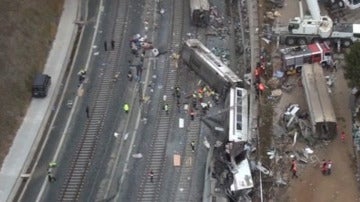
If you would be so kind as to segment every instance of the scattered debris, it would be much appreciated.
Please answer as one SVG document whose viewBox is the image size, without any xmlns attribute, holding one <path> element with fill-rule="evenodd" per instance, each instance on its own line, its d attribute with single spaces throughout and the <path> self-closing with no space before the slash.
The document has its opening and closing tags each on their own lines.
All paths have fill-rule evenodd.
<svg viewBox="0 0 360 202">
<path fill-rule="evenodd" d="M 136 153 L 138 154 L 133 154 L 132 157 L 135 158 L 143 158 L 143 155 L 140 153 Z"/>
</svg>

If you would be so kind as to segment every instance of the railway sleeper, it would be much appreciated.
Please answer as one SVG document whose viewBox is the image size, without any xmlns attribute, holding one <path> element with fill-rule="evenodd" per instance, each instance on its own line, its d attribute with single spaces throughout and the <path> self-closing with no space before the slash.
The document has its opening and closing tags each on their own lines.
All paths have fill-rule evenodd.
<svg viewBox="0 0 360 202">
<path fill-rule="evenodd" d="M 91 151 L 95 145 L 95 142 L 91 141 L 92 142 L 89 141 L 87 142 L 83 142 L 83 145 L 80 147 L 83 151 L 85 149 L 86 150 L 90 150 Z"/>
<path fill-rule="evenodd" d="M 152 154 L 151 159 L 153 161 L 164 161 L 164 156 L 166 156 L 162 153 L 157 153 L 159 154 Z"/>
<path fill-rule="evenodd" d="M 78 154 L 77 159 L 75 159 L 74 163 L 80 162 L 79 165 L 84 164 L 86 164 L 91 161 L 91 157 L 93 156 L 88 153 L 87 154 L 83 153 L 82 154 Z"/>
</svg>

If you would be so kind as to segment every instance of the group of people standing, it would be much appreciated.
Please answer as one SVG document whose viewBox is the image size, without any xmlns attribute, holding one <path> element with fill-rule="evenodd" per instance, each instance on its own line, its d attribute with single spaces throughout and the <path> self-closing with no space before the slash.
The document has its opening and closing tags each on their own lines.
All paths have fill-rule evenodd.
<svg viewBox="0 0 360 202">
<path fill-rule="evenodd" d="M 322 164 L 320 166 L 321 171 L 323 175 L 331 175 L 332 168 L 333 162 L 331 160 L 325 161 L 327 160 L 323 159 Z M 291 165 L 290 170 L 292 173 L 292 178 L 298 178 L 297 171 L 297 163 L 295 159 L 293 159 Z"/>
</svg>

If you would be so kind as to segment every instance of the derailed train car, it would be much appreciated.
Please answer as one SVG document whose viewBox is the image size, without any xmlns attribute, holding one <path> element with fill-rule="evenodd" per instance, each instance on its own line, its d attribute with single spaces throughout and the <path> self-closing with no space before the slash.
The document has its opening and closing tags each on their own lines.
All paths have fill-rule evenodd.
<svg viewBox="0 0 360 202">
<path fill-rule="evenodd" d="M 225 64 L 197 39 L 188 39 L 185 43 L 183 47 L 181 55 L 183 60 L 185 64 L 193 70 L 212 88 L 223 97 L 226 97 L 231 87 L 243 87 L 243 81 L 227 66 Z"/>
<path fill-rule="evenodd" d="M 317 63 L 311 64 L 304 64 L 302 68 L 302 83 L 304 87 L 307 102 L 310 114 L 310 119 L 311 123 L 312 131 L 316 139 L 331 139 L 335 137 L 337 133 L 337 126 L 335 113 L 333 108 L 326 84 L 325 78 L 323 72 L 321 65 Z"/>
<path fill-rule="evenodd" d="M 209 24 L 210 18 L 210 6 L 208 0 L 190 0 L 190 4 L 191 20 L 194 25 L 200 27 L 205 27 Z"/>
</svg>

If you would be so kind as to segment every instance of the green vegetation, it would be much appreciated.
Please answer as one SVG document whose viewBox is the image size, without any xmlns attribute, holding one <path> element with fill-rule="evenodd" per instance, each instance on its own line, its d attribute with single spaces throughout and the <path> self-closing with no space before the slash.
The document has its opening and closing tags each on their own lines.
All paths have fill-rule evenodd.
<svg viewBox="0 0 360 202">
<path fill-rule="evenodd" d="M 62 9 L 64 0 L 2 0 L 0 3 L 0 46 L 1 50 L 0 55 L 0 133 L 0 166 L 5 157 L 26 112 L 28 106 L 31 100 L 31 84 L 35 72 L 42 72 L 53 40 L 55 36 L 58 22 Z"/>
<path fill-rule="evenodd" d="M 345 69 L 345 78 L 348 79 L 350 86 L 355 87 L 360 87 L 360 42 L 355 42 L 351 47 L 349 53 L 346 54 L 345 57 L 346 64 Z"/>
</svg>

